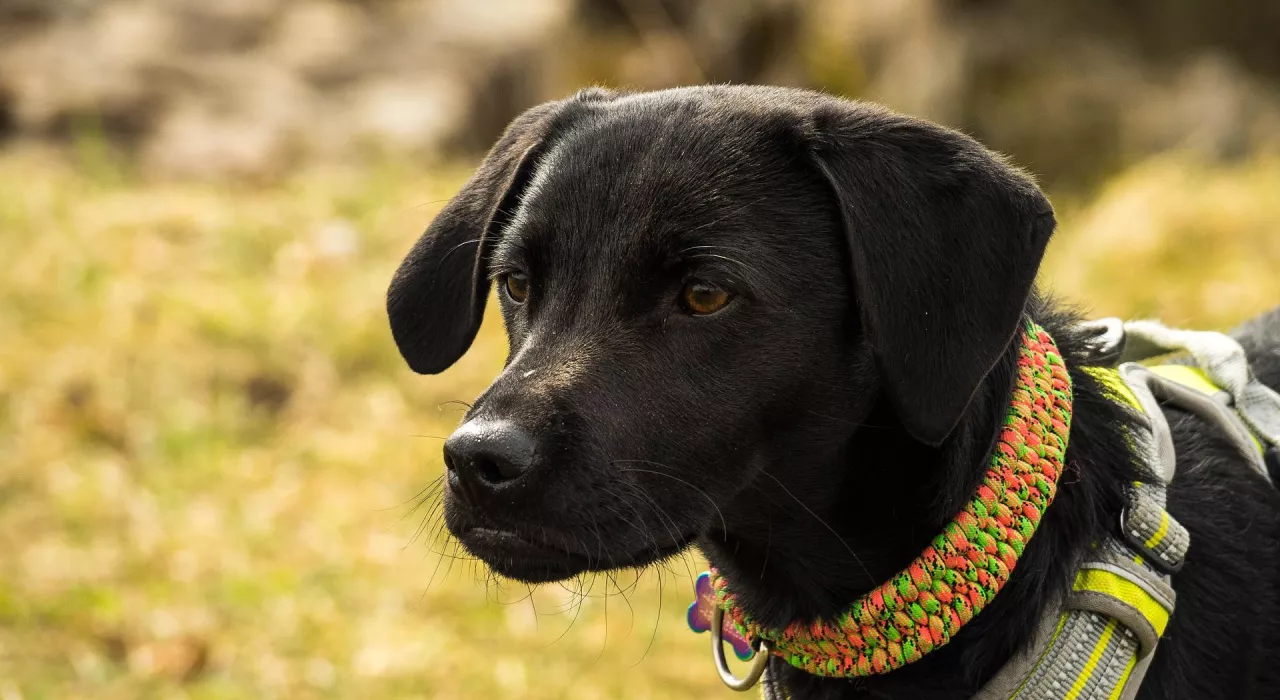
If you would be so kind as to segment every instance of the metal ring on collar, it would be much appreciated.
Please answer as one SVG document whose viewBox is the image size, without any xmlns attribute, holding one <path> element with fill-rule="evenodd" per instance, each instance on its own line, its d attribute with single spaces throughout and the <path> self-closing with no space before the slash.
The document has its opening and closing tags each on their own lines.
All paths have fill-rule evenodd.
<svg viewBox="0 0 1280 700">
<path fill-rule="evenodd" d="M 710 628 L 713 656 L 721 679 L 728 688 L 737 691 L 745 691 L 751 689 L 760 679 L 767 665 L 771 653 L 767 642 L 760 641 L 752 661 L 752 665 L 746 676 L 739 678 L 729 669 L 722 641 L 722 630 L 724 610 L 717 604 L 713 610 Z"/>
</svg>

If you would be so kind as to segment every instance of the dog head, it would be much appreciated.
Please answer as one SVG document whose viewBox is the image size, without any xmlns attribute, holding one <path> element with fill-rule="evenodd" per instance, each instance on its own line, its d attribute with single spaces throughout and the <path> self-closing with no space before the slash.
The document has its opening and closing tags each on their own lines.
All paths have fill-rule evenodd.
<svg viewBox="0 0 1280 700">
<path fill-rule="evenodd" d="M 702 536 L 727 533 L 749 522 L 740 503 L 764 473 L 798 491 L 817 483 L 873 406 L 883 401 L 911 437 L 929 446 L 946 442 L 979 384 L 1012 339 L 1054 222 L 1050 205 L 1031 181 L 965 135 L 874 107 L 796 90 L 705 86 L 634 95 L 595 90 L 533 108 L 515 120 L 470 180 L 439 214 L 396 272 L 387 296 L 391 328 L 403 357 L 419 373 L 439 373 L 465 353 L 477 331 L 492 283 L 496 287 L 511 347 L 507 365 L 444 445 L 447 469 L 446 522 L 465 547 L 501 574 L 529 582 L 561 579 L 583 571 L 642 565 L 672 555 Z"/>
</svg>

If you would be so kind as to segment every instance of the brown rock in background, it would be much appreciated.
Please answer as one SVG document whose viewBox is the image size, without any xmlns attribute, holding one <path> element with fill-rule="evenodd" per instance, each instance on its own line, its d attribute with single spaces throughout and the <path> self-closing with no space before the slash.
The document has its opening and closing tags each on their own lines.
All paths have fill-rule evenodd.
<svg viewBox="0 0 1280 700">
<path fill-rule="evenodd" d="M 872 99 L 967 130 L 1044 176 L 1050 185 L 1081 185 L 1154 152 L 1185 147 L 1219 159 L 1274 146 L 1280 132 L 1280 47 L 1280 5 L 1239 0 L 1129 3 L 1039 3 L 1028 0 L 571 0 L 177 0 L 0 0 L 0 138 L 66 140 L 80 131 L 97 131 L 136 157 L 147 173 L 188 176 L 268 176 L 315 158 L 347 158 L 373 149 L 412 153 L 477 152 L 487 147 L 511 117 L 531 104 L 595 83 L 645 88 L 702 82 L 763 82 L 807 86 Z"/>
</svg>

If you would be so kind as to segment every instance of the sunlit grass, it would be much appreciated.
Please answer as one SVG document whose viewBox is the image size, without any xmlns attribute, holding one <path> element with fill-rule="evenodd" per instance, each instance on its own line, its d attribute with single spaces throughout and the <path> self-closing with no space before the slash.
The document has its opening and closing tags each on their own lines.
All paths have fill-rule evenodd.
<svg viewBox="0 0 1280 700">
<path fill-rule="evenodd" d="M 44 158 L 12 154 L 0 161 L 0 256 L 8 268 L 0 287 L 0 602 L 0 691 L 27 697 L 563 697 L 571 686 L 575 697 L 703 697 L 719 691 L 701 640 L 682 630 L 690 567 L 677 562 L 670 573 L 649 572 L 626 596 L 602 597 L 628 587 L 631 575 L 549 587 L 529 601 L 525 587 L 487 585 L 482 571 L 434 535 L 440 515 L 414 498 L 440 475 L 440 442 L 461 416 L 457 400 L 471 400 L 501 365 L 505 350 L 496 319 L 461 364 L 438 378 L 421 378 L 407 371 L 390 341 L 381 296 L 398 258 L 459 181 L 463 173 L 423 174 L 404 169 L 313 172 L 271 187 L 168 186 L 86 176 Z"/>
<path fill-rule="evenodd" d="M 391 343 L 382 306 L 386 282 L 403 252 L 466 174 L 460 170 L 423 171 L 406 166 L 308 171 L 277 185 L 150 184 L 107 167 L 74 169 L 42 154 L 8 153 L 0 162 L 0 524 L 0 698 L 455 697 L 728 698 L 707 658 L 707 640 L 684 629 L 693 559 L 641 577 L 599 578 L 530 593 L 523 586 L 494 583 L 437 534 L 439 514 L 417 500 L 440 474 L 440 439 L 456 424 L 462 409 L 500 368 L 505 350 L 498 321 L 490 317 L 470 354 L 444 375 L 425 379 L 407 371 Z M 1161 315 L 1173 322 L 1225 327 L 1280 300 L 1280 164 L 1263 162 L 1218 170 L 1164 160 L 1117 178 L 1097 199 L 1061 212 L 1065 230 L 1053 248 L 1044 278 L 1103 313 Z"/>
<path fill-rule="evenodd" d="M 1280 160 L 1263 159 L 1230 166 L 1208 167 L 1189 159 L 1169 157 L 1152 160 L 1112 179 L 1092 202 L 1059 213 L 1064 228 L 1051 247 L 1042 280 L 1067 297 L 1086 302 L 1100 314 L 1160 318 L 1168 324 L 1227 329 L 1245 318 L 1280 304 Z"/>
</svg>

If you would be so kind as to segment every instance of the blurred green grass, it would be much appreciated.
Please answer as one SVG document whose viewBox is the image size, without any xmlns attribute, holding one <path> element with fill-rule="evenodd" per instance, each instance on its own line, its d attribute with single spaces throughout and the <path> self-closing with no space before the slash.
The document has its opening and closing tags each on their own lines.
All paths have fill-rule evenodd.
<svg viewBox="0 0 1280 700">
<path fill-rule="evenodd" d="M 351 698 L 355 697 L 728 698 L 706 656 L 706 638 L 686 632 L 683 618 L 695 556 L 662 570 L 529 590 L 510 583 L 496 588 L 449 544 L 431 536 L 440 517 L 414 500 L 440 473 L 440 439 L 457 423 L 462 409 L 498 371 L 506 353 L 499 320 L 489 317 L 478 342 L 459 364 L 439 377 L 421 378 L 405 369 L 389 337 L 382 308 L 385 285 L 399 258 L 467 172 L 402 164 L 308 170 L 276 184 L 151 184 L 88 153 L 75 164 L 30 150 L 0 154 L 0 418 L 0 698 Z M 1044 269 L 1045 283 L 1102 314 L 1155 315 L 1185 326 L 1227 327 L 1280 301 L 1280 162 L 1255 160 L 1223 167 L 1166 157 L 1122 173 L 1094 196 L 1059 203 L 1060 232 Z"/>
</svg>

